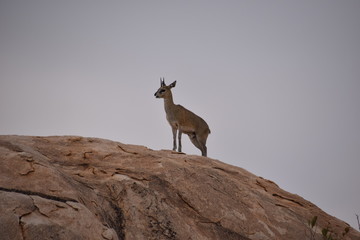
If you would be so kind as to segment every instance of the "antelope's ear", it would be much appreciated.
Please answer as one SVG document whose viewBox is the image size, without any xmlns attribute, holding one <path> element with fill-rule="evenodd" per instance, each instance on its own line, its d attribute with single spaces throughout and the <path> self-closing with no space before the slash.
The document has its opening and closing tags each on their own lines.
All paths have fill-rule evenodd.
<svg viewBox="0 0 360 240">
<path fill-rule="evenodd" d="M 171 88 L 172 88 L 176 86 L 176 81 L 175 81 L 168 86 Z"/>
</svg>

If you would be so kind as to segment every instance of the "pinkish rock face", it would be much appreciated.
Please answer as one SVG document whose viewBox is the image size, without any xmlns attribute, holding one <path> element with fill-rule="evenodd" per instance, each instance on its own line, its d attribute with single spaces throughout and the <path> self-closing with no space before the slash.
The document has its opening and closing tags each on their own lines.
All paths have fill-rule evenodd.
<svg viewBox="0 0 360 240">
<path fill-rule="evenodd" d="M 330 224 L 333 232 L 340 235 L 348 225 L 324 212 L 311 203 L 298 196 L 282 190 L 274 183 L 252 174 L 243 169 L 225 164 L 213 159 L 176 153 L 171 151 L 154 151 L 140 146 L 128 145 L 101 139 L 74 137 L 42 137 L 0 136 L 0 230 L 2 239 L 130 239 L 302 239 L 308 239 L 308 230 L 307 221 L 317 215 L 319 229 L 326 227 Z M 345 239 L 360 239 L 360 233 L 351 228 Z M 320 238 L 320 232 L 316 235 Z"/>
</svg>

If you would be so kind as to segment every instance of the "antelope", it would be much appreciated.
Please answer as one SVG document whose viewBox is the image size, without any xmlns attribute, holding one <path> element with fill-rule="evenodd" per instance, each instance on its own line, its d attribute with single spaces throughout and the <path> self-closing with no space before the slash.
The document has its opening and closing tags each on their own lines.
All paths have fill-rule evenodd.
<svg viewBox="0 0 360 240">
<path fill-rule="evenodd" d="M 177 133 L 178 131 L 178 152 L 182 151 L 181 139 L 182 133 L 187 134 L 192 142 L 201 152 L 203 156 L 207 157 L 207 150 L 206 143 L 208 135 L 210 131 L 208 124 L 200 117 L 180 105 L 174 104 L 171 89 L 176 86 L 176 81 L 167 86 L 165 82 L 164 78 L 160 78 L 160 87 L 154 95 L 157 98 L 163 98 L 167 121 L 168 121 L 172 129 L 173 137 L 173 150 L 176 151 L 177 145 L 176 141 Z"/>
</svg>

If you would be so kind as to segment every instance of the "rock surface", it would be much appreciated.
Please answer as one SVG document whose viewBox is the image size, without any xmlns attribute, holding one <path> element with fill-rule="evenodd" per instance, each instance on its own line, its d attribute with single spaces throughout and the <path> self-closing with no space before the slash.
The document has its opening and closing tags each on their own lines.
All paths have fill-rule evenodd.
<svg viewBox="0 0 360 240">
<path fill-rule="evenodd" d="M 347 224 L 327 214 L 313 204 L 296 195 L 287 192 L 279 188 L 275 183 L 252 174 L 243 169 L 225 164 L 219 161 L 199 156 L 191 156 L 170 151 L 154 151 L 141 146 L 128 145 L 103 139 L 76 137 L 48 137 L 0 136 L 0 240 L 41 239 L 102 239 L 106 240 L 127 239 L 229 239 L 310 239 L 307 221 L 314 216 L 318 216 L 317 239 L 321 239 L 321 228 L 331 227 L 332 231 L 340 237 Z M 360 233 L 352 228 L 344 239 L 360 239 Z"/>
</svg>

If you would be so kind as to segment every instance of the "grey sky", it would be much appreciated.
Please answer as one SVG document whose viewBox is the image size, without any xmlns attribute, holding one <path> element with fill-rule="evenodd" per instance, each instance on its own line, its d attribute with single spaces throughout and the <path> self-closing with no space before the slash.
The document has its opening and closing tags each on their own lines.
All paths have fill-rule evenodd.
<svg viewBox="0 0 360 240">
<path fill-rule="evenodd" d="M 78 1 L 0 0 L 0 134 L 49 135 L 77 135 L 106 138 L 127 143 L 143 145 L 155 149 L 170 149 L 172 145 L 171 129 L 166 121 L 162 101 L 152 96 L 159 86 L 159 78 L 164 76 L 167 83 L 177 80 L 177 85 L 173 90 L 174 100 L 204 118 L 212 131 L 208 139 L 208 156 L 244 168 L 260 176 L 273 180 L 286 190 L 300 195 L 314 203 L 324 210 L 356 227 L 355 213 L 360 214 L 360 191 L 358 185 L 360 181 L 360 45 L 360 1 L 164 1 Z M 183 152 L 201 155 L 184 135 Z"/>
</svg>

